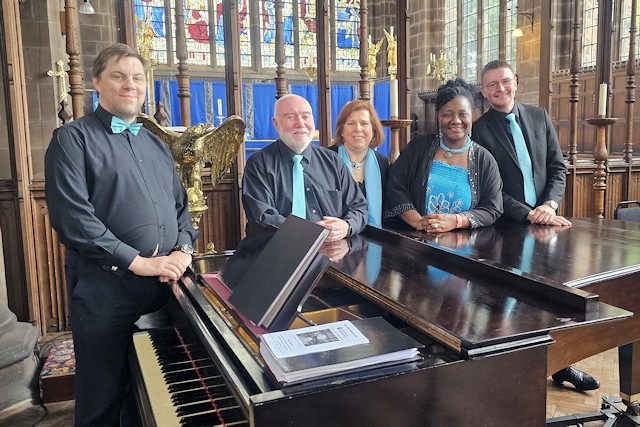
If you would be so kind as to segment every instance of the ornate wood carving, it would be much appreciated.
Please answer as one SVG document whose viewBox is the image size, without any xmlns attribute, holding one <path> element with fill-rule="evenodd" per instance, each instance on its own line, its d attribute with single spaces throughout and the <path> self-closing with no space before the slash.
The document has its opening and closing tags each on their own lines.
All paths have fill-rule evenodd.
<svg viewBox="0 0 640 427">
<path fill-rule="evenodd" d="M 371 99 L 370 88 L 370 78 L 368 69 L 369 67 L 369 42 L 368 11 L 367 0 L 360 0 L 360 7 L 359 15 L 360 19 L 360 40 L 359 63 L 361 68 L 359 86 L 360 84 L 360 99 L 367 101 Z"/>
<path fill-rule="evenodd" d="M 276 73 L 275 81 L 276 83 L 276 98 L 280 98 L 288 93 L 287 86 L 287 80 L 285 76 L 286 72 L 284 67 L 285 59 L 283 29 L 283 11 L 284 5 L 283 0 L 276 0 L 275 3 L 275 51 Z"/>
<path fill-rule="evenodd" d="M 190 77 L 188 73 L 188 66 L 186 62 L 187 57 L 186 46 L 186 39 L 184 17 L 184 6 L 182 1 L 175 2 L 176 24 L 176 55 L 179 62 L 177 67 L 178 71 L 176 77 L 178 81 L 178 92 L 177 96 L 180 98 L 181 116 L 181 125 L 190 127 Z"/>
<path fill-rule="evenodd" d="M 317 61 L 318 72 L 317 76 L 318 106 L 319 117 L 318 119 L 320 144 L 325 147 L 330 145 L 332 136 L 332 130 L 330 121 L 331 113 L 330 90 L 330 55 L 328 38 L 329 36 L 329 26 L 328 22 L 329 2 L 326 0 L 318 0 L 316 6 L 317 50 L 318 48 Z"/>
<path fill-rule="evenodd" d="M 625 114 L 626 120 L 625 119 L 626 132 L 624 153 L 624 158 L 630 165 L 632 161 L 633 145 L 633 124 L 635 97 L 636 52 L 636 45 L 637 23 L 636 19 L 631 19 L 629 33 L 630 37 L 629 48 L 629 54 L 627 62 L 627 75 L 626 96 L 625 100 L 626 104 Z M 637 0 L 632 0 L 631 7 L 631 17 L 637 17 Z"/>
<path fill-rule="evenodd" d="M 581 0 L 574 1 L 572 32 L 571 57 L 571 65 L 570 69 L 571 77 L 569 103 L 570 101 L 570 115 L 569 148 L 568 152 L 569 156 L 569 160 L 572 165 L 575 165 L 577 152 L 577 127 L 578 115 L 579 87 L 578 74 L 580 70 L 581 56 L 581 30 L 582 4 Z"/>
<path fill-rule="evenodd" d="M 85 93 L 84 86 L 84 72 L 81 66 L 80 59 L 80 43 L 78 19 L 75 0 L 65 0 L 66 49 L 69 56 L 69 75 L 70 93 L 72 100 L 72 111 L 74 120 L 84 115 L 84 97 Z"/>
<path fill-rule="evenodd" d="M 223 11 L 225 58 L 225 72 L 227 107 L 227 116 L 236 115 L 243 118 L 242 103 L 242 81 L 239 38 L 233 36 L 239 34 L 238 19 L 239 13 L 237 0 L 225 0 Z M 225 205 L 234 211 L 221 214 L 215 218 L 233 218 L 233 222 L 227 221 L 228 233 L 234 233 L 234 236 L 242 236 L 242 225 L 246 223 L 246 217 L 240 203 L 241 197 L 241 184 L 243 177 L 245 155 L 244 144 L 242 144 L 236 155 L 236 160 L 231 169 L 231 175 L 236 179 L 231 181 L 230 196 Z M 237 237 L 227 241 L 227 237 L 223 231 L 217 229 L 224 241 L 231 243 L 235 242 L 236 244 L 224 248 L 235 248 L 237 244 Z M 218 227 L 225 227 L 222 223 Z"/>
</svg>

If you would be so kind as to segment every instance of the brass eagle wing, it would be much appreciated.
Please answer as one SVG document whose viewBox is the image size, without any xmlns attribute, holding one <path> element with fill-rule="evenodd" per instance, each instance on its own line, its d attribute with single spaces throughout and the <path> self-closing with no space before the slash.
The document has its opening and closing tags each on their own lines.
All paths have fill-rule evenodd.
<svg viewBox="0 0 640 427">
<path fill-rule="evenodd" d="M 144 127 L 162 140 L 166 144 L 170 151 L 174 160 L 177 164 L 181 163 L 183 156 L 183 151 L 181 145 L 178 141 L 181 135 L 181 134 L 171 131 L 160 125 L 153 119 L 148 116 L 140 113 L 137 118 L 137 122 L 141 123 Z"/>
<path fill-rule="evenodd" d="M 205 153 L 205 161 L 211 162 L 211 182 L 214 187 L 218 184 L 226 172 L 231 166 L 235 160 L 241 145 L 244 141 L 245 127 L 243 119 L 233 114 L 211 132 L 202 136 Z"/>
</svg>

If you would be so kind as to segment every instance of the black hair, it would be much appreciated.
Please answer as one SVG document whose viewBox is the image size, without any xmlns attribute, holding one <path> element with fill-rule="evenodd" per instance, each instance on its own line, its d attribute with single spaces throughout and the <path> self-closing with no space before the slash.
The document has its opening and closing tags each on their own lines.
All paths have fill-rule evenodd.
<svg viewBox="0 0 640 427">
<path fill-rule="evenodd" d="M 440 110 L 440 108 L 457 96 L 464 96 L 469 100 L 472 107 L 472 110 L 475 109 L 478 103 L 478 99 L 476 95 L 474 87 L 461 78 L 455 78 L 438 87 L 435 105 L 436 112 Z"/>
</svg>

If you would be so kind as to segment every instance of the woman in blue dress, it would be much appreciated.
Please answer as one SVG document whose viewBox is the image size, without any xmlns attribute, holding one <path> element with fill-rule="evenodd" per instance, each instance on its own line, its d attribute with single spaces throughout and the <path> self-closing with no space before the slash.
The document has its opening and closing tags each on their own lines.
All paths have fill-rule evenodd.
<svg viewBox="0 0 640 427">
<path fill-rule="evenodd" d="M 493 224 L 503 212 L 502 185 L 497 163 L 488 151 L 471 140 L 472 114 L 476 101 L 473 88 L 460 78 L 447 82 L 438 89 L 436 100 L 436 112 L 441 133 L 434 138 L 424 135 L 417 136 L 402 151 L 396 162 L 391 166 L 385 190 L 385 200 L 384 219 L 398 218 L 413 229 L 431 232 L 443 232 L 461 228 L 476 228 Z"/>
</svg>

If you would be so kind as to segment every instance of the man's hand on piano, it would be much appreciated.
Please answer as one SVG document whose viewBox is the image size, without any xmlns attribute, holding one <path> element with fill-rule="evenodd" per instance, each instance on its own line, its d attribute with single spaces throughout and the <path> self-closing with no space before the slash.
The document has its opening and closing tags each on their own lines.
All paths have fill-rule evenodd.
<svg viewBox="0 0 640 427">
<path fill-rule="evenodd" d="M 556 226 L 572 226 L 571 222 L 565 218 L 556 214 L 556 212 L 553 208 L 546 204 L 542 204 L 531 211 L 527 216 L 527 218 L 531 224 L 551 225 Z"/>
<path fill-rule="evenodd" d="M 331 261 L 335 262 L 339 260 L 345 256 L 349 251 L 349 245 L 347 240 L 342 239 L 334 242 L 325 242 L 321 247 L 319 252 L 328 257 Z"/>
<path fill-rule="evenodd" d="M 157 276 L 161 282 L 166 282 L 179 279 L 184 273 L 191 261 L 191 255 L 176 251 L 167 256 L 145 258 L 138 255 L 130 265 L 128 269 L 138 276 Z"/>
<path fill-rule="evenodd" d="M 322 220 L 318 221 L 317 223 L 330 230 L 330 235 L 327 237 L 326 242 L 332 242 L 340 240 L 348 236 L 349 229 L 349 224 L 345 220 L 336 217 L 324 216 Z"/>
</svg>

